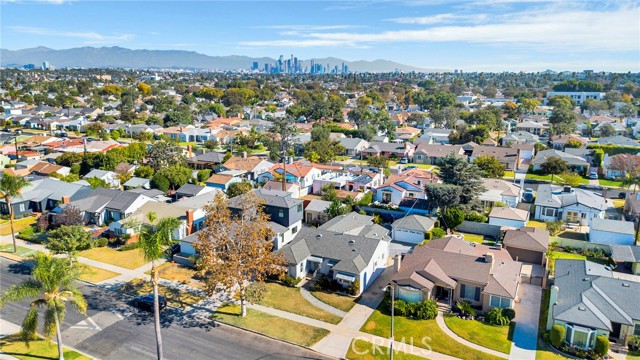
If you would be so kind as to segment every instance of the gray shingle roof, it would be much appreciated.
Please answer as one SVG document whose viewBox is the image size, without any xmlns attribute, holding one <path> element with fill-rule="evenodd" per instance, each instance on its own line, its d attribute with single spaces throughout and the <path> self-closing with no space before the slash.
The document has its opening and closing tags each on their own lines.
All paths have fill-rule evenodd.
<svg viewBox="0 0 640 360">
<path fill-rule="evenodd" d="M 580 204 L 595 209 L 602 210 L 606 210 L 606 201 L 600 196 L 595 194 L 591 191 L 580 189 L 572 188 L 570 192 L 564 192 L 563 187 L 547 184 L 541 184 L 538 188 L 535 204 L 537 206 L 542 206 L 560 208 L 576 204 Z"/>
<path fill-rule="evenodd" d="M 640 283 L 627 280 L 623 280 L 614 278 L 611 270 L 602 265 L 585 260 L 572 260 L 558 259 L 555 264 L 555 284 L 559 290 L 556 304 L 553 309 L 553 315 L 555 319 L 594 328 L 603 329 L 609 331 L 613 329 L 612 322 L 633 325 L 633 320 L 640 321 L 640 308 L 637 304 L 637 300 L 640 296 Z"/>
<path fill-rule="evenodd" d="M 640 262 L 640 246 L 618 245 L 610 245 L 611 251 L 611 257 L 614 261 L 619 262 Z"/>
<path fill-rule="evenodd" d="M 326 230 L 307 228 L 302 228 L 299 232 L 294 241 L 284 246 L 282 250 L 287 261 L 291 264 L 297 264 L 309 256 L 314 256 L 338 261 L 334 266 L 332 270 L 353 274 L 359 274 L 364 270 L 370 262 L 377 248 L 382 240 L 353 235 L 338 233 Z"/>
<path fill-rule="evenodd" d="M 435 220 L 429 217 L 418 215 L 408 215 L 393 222 L 392 227 L 397 228 L 407 229 L 417 231 L 426 232 L 431 230 L 435 224 Z"/>
<path fill-rule="evenodd" d="M 337 232 L 352 232 L 356 229 L 359 229 L 367 225 L 373 224 L 373 217 L 366 215 L 362 215 L 356 212 L 351 212 L 344 215 L 337 216 L 333 218 L 321 226 L 320 225 L 319 229 Z"/>
<path fill-rule="evenodd" d="M 182 194 L 191 196 L 195 196 L 199 194 L 205 187 L 192 184 L 186 183 L 176 190 L 176 194 Z"/>
<path fill-rule="evenodd" d="M 264 200 L 266 206 L 271 206 L 289 209 L 301 204 L 303 204 L 303 201 L 298 199 L 292 198 L 290 193 L 276 190 L 270 190 L 262 188 L 253 189 L 253 193 L 263 200 Z M 230 199 L 228 203 L 230 208 L 240 208 L 242 201 L 243 194 L 234 198 Z"/>
<path fill-rule="evenodd" d="M 623 221 L 618 220 L 606 219 L 594 218 L 592 221 L 591 230 L 596 230 L 614 233 L 632 235 L 635 233 L 634 224 L 633 222 Z"/>
<path fill-rule="evenodd" d="M 609 137 L 606 137 L 600 138 L 594 141 L 594 143 L 599 144 L 609 144 L 614 145 L 627 146 L 640 147 L 640 143 L 624 136 L 613 136 Z"/>
<path fill-rule="evenodd" d="M 589 164 L 585 159 L 575 155 L 569 154 L 565 152 L 557 150 L 543 150 L 538 153 L 531 163 L 534 165 L 540 165 L 544 163 L 548 159 L 552 157 L 556 157 L 566 161 L 569 166 L 588 166 Z"/>
<path fill-rule="evenodd" d="M 106 208 L 117 211 L 124 211 L 130 207 L 137 199 L 143 195 L 136 193 L 127 191 L 123 191 L 118 194 L 107 204 Z"/>
<path fill-rule="evenodd" d="M 133 177 L 126 181 L 123 185 L 123 186 L 130 187 L 141 187 L 149 183 L 150 179 L 143 178 L 137 177 Z"/>
<path fill-rule="evenodd" d="M 507 230 L 502 241 L 505 246 L 544 252 L 547 250 L 549 242 L 549 233 L 546 229 L 527 227 L 516 230 Z"/>
</svg>

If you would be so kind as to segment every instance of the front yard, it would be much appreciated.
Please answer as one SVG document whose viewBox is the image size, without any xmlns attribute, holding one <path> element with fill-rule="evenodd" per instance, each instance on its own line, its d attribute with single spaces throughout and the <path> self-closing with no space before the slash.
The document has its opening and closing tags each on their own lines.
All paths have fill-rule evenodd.
<svg viewBox="0 0 640 360">
<path fill-rule="evenodd" d="M 197 274 L 195 270 L 191 268 L 179 264 L 168 262 L 160 265 L 157 268 L 160 277 L 164 279 L 178 282 L 187 284 L 193 287 L 200 289 L 204 289 L 204 284 L 197 279 Z M 151 271 L 150 270 L 145 273 L 150 275 Z"/>
<path fill-rule="evenodd" d="M 354 339 L 345 357 L 350 360 L 385 360 L 389 359 L 389 348 L 358 339 Z M 399 360 L 424 360 L 425 358 L 408 353 L 398 351 L 394 348 L 394 359 Z"/>
<path fill-rule="evenodd" d="M 146 264 L 140 249 L 134 249 L 126 251 L 119 251 L 109 247 L 98 247 L 80 252 L 78 256 L 113 265 L 132 270 Z"/>
<path fill-rule="evenodd" d="M 492 326 L 476 320 L 464 320 L 456 316 L 445 316 L 444 319 L 449 329 L 459 336 L 471 342 L 506 354 L 510 353 L 512 342 L 508 339 L 510 326 Z"/>
<path fill-rule="evenodd" d="M 396 340 L 404 338 L 406 342 L 413 341 L 414 346 L 428 348 L 421 340 L 426 339 L 426 344 L 430 346 L 433 351 L 441 353 L 466 360 L 497 360 L 501 358 L 464 346 L 447 335 L 439 328 L 435 320 L 414 320 L 403 317 L 395 316 L 395 336 Z M 382 313 L 378 308 L 369 318 L 360 330 L 367 333 L 387 338 L 390 336 L 390 316 Z"/>
<path fill-rule="evenodd" d="M 17 251 L 15 254 L 13 251 L 13 244 L 9 243 L 2 243 L 4 244 L 0 244 L 0 252 L 9 254 L 11 258 L 12 257 L 15 257 L 18 261 L 19 259 L 28 257 L 32 255 L 35 255 L 38 251 L 28 248 L 20 246 L 17 246 Z"/>
<path fill-rule="evenodd" d="M 295 343 L 304 346 L 311 346 L 316 343 L 329 334 L 328 330 L 311 326 L 268 314 L 254 309 L 247 309 L 247 316 L 241 318 L 239 305 L 221 306 L 213 316 L 215 320 L 235 326 L 258 332 L 271 337 Z"/>
<path fill-rule="evenodd" d="M 30 341 L 28 347 L 18 334 L 14 334 L 0 339 L 0 352 L 1 352 L 21 360 L 48 359 L 58 359 L 58 353 L 57 344 L 43 339 L 38 339 Z M 92 359 L 75 351 L 64 348 L 64 358 L 67 360 L 89 360 Z"/>
<path fill-rule="evenodd" d="M 340 310 L 347 312 L 351 310 L 354 306 L 357 298 L 352 297 L 329 292 L 321 291 L 311 291 L 312 295 L 322 302 Z"/>
<path fill-rule="evenodd" d="M 603 179 L 598 179 L 598 181 L 599 185 L 607 187 L 614 187 L 618 188 L 622 187 L 622 181 Z"/>
<path fill-rule="evenodd" d="M 82 265 L 85 269 L 80 277 L 80 281 L 81 280 L 93 283 L 99 283 L 108 279 L 118 276 L 120 274 L 110 271 L 106 270 L 92 266 L 86 265 Z"/>
<path fill-rule="evenodd" d="M 266 283 L 266 292 L 260 304 L 266 306 L 293 313 L 315 319 L 334 324 L 339 323 L 342 318 L 338 316 L 325 311 L 313 305 L 302 296 L 298 288 L 289 287 L 275 283 Z"/>
<path fill-rule="evenodd" d="M 28 227 L 36 221 L 36 218 L 32 216 L 24 218 L 14 220 L 14 230 L 16 234 L 22 230 Z M 6 221 L 0 223 L 0 235 L 4 236 L 7 235 L 11 235 L 11 228 L 10 223 L 7 219 Z"/>
<path fill-rule="evenodd" d="M 167 287 L 160 285 L 158 285 L 158 293 L 166 298 L 168 305 L 176 307 L 185 308 L 203 300 L 204 296 L 194 294 L 190 292 Z M 123 285 L 120 289 L 121 291 L 129 293 L 135 296 L 140 295 L 152 294 L 152 285 L 149 280 L 135 279 Z"/>
</svg>

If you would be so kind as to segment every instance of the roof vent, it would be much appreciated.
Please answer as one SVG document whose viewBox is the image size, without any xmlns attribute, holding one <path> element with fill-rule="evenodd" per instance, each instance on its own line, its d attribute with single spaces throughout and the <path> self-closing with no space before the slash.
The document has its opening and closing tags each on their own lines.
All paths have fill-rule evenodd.
<svg viewBox="0 0 640 360">
<path fill-rule="evenodd" d="M 586 311 L 586 308 L 582 306 L 579 306 L 578 309 L 580 311 Z"/>
<path fill-rule="evenodd" d="M 583 278 L 583 281 L 590 281 L 590 278 Z"/>
<path fill-rule="evenodd" d="M 623 281 L 622 286 L 625 287 L 630 287 L 630 284 L 628 283 L 624 283 Z"/>
<path fill-rule="evenodd" d="M 350 239 L 348 243 L 351 245 L 354 245 L 355 244 L 355 240 L 352 239 L 351 241 Z"/>
<path fill-rule="evenodd" d="M 321 238 L 322 236 L 322 234 L 318 234 L 317 233 L 316 238 Z"/>
</svg>

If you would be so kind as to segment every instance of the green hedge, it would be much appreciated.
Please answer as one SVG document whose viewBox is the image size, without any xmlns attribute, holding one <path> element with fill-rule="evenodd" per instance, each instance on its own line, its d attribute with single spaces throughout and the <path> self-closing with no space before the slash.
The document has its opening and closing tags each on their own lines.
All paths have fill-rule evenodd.
<svg viewBox="0 0 640 360">
<path fill-rule="evenodd" d="M 625 154 L 635 154 L 639 151 L 637 147 L 630 146 L 608 145 L 590 144 L 586 146 L 589 149 L 601 149 L 605 153 L 611 156 L 624 153 Z M 640 143 L 637 144 L 640 146 Z"/>
<path fill-rule="evenodd" d="M 566 333 L 566 329 L 561 325 L 554 325 L 551 330 L 550 339 L 550 343 L 557 348 L 559 348 L 562 344 L 564 340 Z"/>
</svg>

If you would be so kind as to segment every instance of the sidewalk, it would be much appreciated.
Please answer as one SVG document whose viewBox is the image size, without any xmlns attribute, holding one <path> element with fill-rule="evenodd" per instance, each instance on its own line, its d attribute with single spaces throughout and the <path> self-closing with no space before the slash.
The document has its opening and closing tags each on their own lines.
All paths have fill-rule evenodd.
<svg viewBox="0 0 640 360">
<path fill-rule="evenodd" d="M 466 346 L 477 350 L 486 353 L 499 357 L 506 359 L 510 359 L 509 355 L 498 351 L 487 348 L 471 342 L 459 336 L 449 329 L 444 320 L 443 312 L 439 312 L 436 318 L 436 322 L 442 331 L 448 336 L 454 340 Z"/>
</svg>

